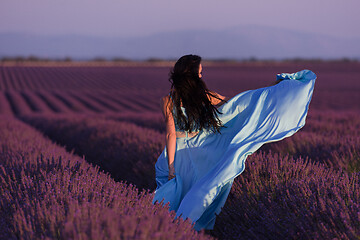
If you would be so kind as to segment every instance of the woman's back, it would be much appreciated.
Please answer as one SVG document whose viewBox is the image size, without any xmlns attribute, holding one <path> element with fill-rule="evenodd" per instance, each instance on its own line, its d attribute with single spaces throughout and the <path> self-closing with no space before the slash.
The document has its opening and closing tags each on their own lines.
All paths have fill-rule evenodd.
<svg viewBox="0 0 360 240">
<path fill-rule="evenodd" d="M 176 111 L 174 102 L 170 94 L 162 98 L 161 105 L 166 104 L 169 108 L 170 109 L 174 120 L 175 130 L 176 131 L 183 131 L 185 130 L 181 130 L 178 124 L 178 120 L 177 111 Z M 219 106 L 219 104 L 224 102 L 225 101 L 225 97 L 215 92 L 211 92 L 212 95 L 208 95 L 208 97 L 210 101 L 213 106 Z M 183 115 L 187 118 L 186 108 L 183 107 L 181 101 L 180 104 L 180 108 Z M 187 132 L 197 132 L 200 130 L 194 126 L 196 125 L 194 124 L 192 124 L 192 128 Z M 165 106 L 161 106 L 161 109 L 165 108 L 163 107 Z"/>
</svg>

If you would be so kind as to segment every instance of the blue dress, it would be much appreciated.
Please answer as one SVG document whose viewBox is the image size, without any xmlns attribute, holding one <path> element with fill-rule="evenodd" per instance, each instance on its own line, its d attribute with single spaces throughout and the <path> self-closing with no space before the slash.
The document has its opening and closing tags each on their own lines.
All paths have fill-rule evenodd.
<svg viewBox="0 0 360 240">
<path fill-rule="evenodd" d="M 276 85 L 240 93 L 218 108 L 221 113 L 219 117 L 225 127 L 221 129 L 221 134 L 205 130 L 201 131 L 194 137 L 177 138 L 174 164 L 176 177 L 168 182 L 168 164 L 166 147 L 155 164 L 157 188 L 155 192 L 153 202 L 160 201 L 169 202 L 170 210 L 176 211 L 176 217 L 180 216 L 185 219 L 189 218 L 194 224 L 195 230 L 212 229 L 215 223 L 216 215 L 220 213 L 230 191 L 234 178 L 244 171 L 246 158 L 266 143 L 278 141 L 292 135 L 304 126 L 309 105 L 312 95 L 316 76 L 310 69 L 291 74 L 284 73 L 277 75 L 277 79 L 285 79 Z"/>
</svg>

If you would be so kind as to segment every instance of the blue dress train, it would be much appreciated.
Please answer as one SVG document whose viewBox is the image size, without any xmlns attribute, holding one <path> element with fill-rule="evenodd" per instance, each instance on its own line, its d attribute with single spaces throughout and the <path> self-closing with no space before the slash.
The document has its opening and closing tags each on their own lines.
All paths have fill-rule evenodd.
<svg viewBox="0 0 360 240">
<path fill-rule="evenodd" d="M 230 191 L 234 178 L 244 171 L 246 158 L 266 143 L 278 141 L 292 135 L 304 125 L 315 82 L 316 76 L 310 69 L 291 74 L 285 73 L 277 75 L 277 79 L 285 79 L 276 85 L 240 93 L 218 108 L 221 113 L 219 117 L 225 127 L 221 129 L 221 134 L 203 130 L 193 137 L 177 138 L 174 164 L 176 177 L 168 182 L 168 165 L 166 147 L 155 164 L 157 188 L 155 192 L 153 202 L 160 201 L 169 202 L 170 210 L 176 210 L 176 217 L 189 218 L 193 222 L 195 230 L 212 229 L 215 223 L 216 214 L 220 213 Z"/>
</svg>

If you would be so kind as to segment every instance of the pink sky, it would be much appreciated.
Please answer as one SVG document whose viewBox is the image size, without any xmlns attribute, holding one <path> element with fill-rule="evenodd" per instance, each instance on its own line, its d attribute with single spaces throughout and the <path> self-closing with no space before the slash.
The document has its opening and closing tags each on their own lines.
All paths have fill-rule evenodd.
<svg viewBox="0 0 360 240">
<path fill-rule="evenodd" d="M 360 18 L 358 11 L 360 4 L 360 0 L 346 0 L 342 1 L 336 0 L 184 0 L 180 1 L 170 0 L 42 0 L 1 0 L 0 7 L 0 32 L 26 32 L 50 35 L 55 34 L 80 34 L 100 36 L 121 36 L 146 35 L 162 31 L 192 29 L 221 29 L 235 26 L 252 24 L 278 27 L 309 32 L 316 32 L 334 36 L 352 38 L 360 38 L 360 32 L 359 28 Z"/>
</svg>

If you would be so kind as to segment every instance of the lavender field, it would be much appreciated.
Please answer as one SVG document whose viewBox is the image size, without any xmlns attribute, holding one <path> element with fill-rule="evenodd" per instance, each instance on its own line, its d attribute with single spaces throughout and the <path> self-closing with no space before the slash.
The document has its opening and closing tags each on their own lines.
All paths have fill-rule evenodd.
<svg viewBox="0 0 360 240">
<path fill-rule="evenodd" d="M 158 100 L 169 92 L 170 84 L 167 79 L 170 66 L 54 66 L 0 66 L 0 239 L 233 239 L 360 239 L 360 62 L 256 62 L 251 63 L 224 64 L 204 63 L 203 77 L 209 88 L 229 97 L 246 90 L 272 85 L 277 73 L 309 69 L 315 72 L 318 78 L 305 127 L 288 139 L 265 145 L 257 152 L 248 157 L 245 171 L 235 180 L 227 202 L 217 218 L 214 231 L 196 233 L 188 221 L 174 220 L 174 214 L 159 204 L 151 205 L 152 193 L 156 186 L 154 164 L 164 147 L 164 127 Z"/>
</svg>

